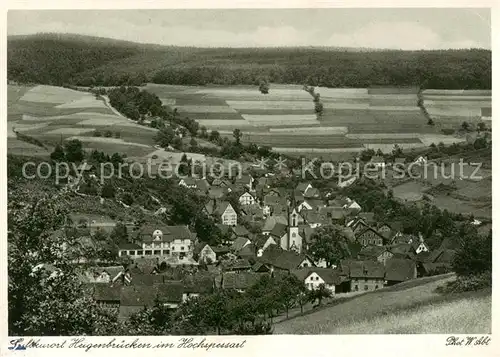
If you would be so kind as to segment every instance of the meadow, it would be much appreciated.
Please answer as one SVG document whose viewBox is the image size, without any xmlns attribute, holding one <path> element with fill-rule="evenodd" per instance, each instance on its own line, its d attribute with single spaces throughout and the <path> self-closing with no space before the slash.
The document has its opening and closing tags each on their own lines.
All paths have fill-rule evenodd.
<svg viewBox="0 0 500 357">
<path fill-rule="evenodd" d="M 333 334 L 366 333 L 376 334 L 391 333 L 466 333 L 489 333 L 491 329 L 491 291 L 485 291 L 448 295 L 440 295 L 435 289 L 454 279 L 454 275 L 444 275 L 415 280 L 350 298 L 334 303 L 302 316 L 298 316 L 274 325 L 274 334 Z M 464 307 L 470 305 L 477 306 L 477 311 Z M 463 325 L 464 321 L 475 322 L 471 325 Z M 338 298 L 343 299 L 339 294 Z"/>
</svg>

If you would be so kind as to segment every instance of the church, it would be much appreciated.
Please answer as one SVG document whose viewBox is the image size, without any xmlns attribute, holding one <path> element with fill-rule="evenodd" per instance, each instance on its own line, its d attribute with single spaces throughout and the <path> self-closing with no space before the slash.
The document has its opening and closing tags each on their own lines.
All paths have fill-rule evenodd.
<svg viewBox="0 0 500 357">
<path fill-rule="evenodd" d="M 294 251 L 298 253 L 303 253 L 303 238 L 299 232 L 299 225 L 300 217 L 298 212 L 296 208 L 292 208 L 294 209 L 288 213 L 288 225 L 277 223 L 270 233 L 270 235 L 281 248 L 285 250 L 290 250 Z"/>
</svg>

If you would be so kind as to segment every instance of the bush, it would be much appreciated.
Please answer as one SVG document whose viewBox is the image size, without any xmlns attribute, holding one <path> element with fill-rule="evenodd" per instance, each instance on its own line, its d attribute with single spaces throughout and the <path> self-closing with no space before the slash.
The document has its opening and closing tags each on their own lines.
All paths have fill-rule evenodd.
<svg viewBox="0 0 500 357">
<path fill-rule="evenodd" d="M 108 138 L 113 136 L 113 133 L 112 132 L 108 130 L 108 131 L 105 132 L 104 136 L 107 137 L 108 137 Z"/>
<path fill-rule="evenodd" d="M 93 132 L 93 136 L 96 137 L 101 137 L 102 135 L 103 134 L 99 131 L 97 130 Z"/>
<path fill-rule="evenodd" d="M 481 274 L 468 276 L 460 276 L 454 281 L 448 283 L 444 286 L 439 288 L 437 292 L 444 293 L 455 293 L 471 291 L 476 291 L 492 287 L 492 279 L 491 272 L 486 272 Z"/>
<path fill-rule="evenodd" d="M 455 131 L 454 129 L 445 128 L 441 130 L 443 134 L 448 135 L 452 135 Z"/>
</svg>

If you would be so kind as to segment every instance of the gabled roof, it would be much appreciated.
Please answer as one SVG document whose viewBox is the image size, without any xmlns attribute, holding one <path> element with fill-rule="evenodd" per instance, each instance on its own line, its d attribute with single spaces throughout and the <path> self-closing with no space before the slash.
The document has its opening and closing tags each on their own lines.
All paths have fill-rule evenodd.
<svg viewBox="0 0 500 357">
<path fill-rule="evenodd" d="M 237 225 L 233 227 L 232 226 L 232 230 L 235 235 L 239 237 L 241 236 L 246 237 L 248 237 L 250 233 L 247 229 L 247 228 L 241 225 Z"/>
<path fill-rule="evenodd" d="M 386 280 L 391 281 L 396 281 L 401 282 L 412 279 L 416 277 L 415 275 L 416 263 L 409 259 L 399 259 L 391 258 L 386 261 Z"/>
<path fill-rule="evenodd" d="M 228 192 L 226 187 L 215 187 L 213 186 L 208 189 L 208 197 L 212 199 L 219 199 L 221 198 Z"/>
<path fill-rule="evenodd" d="M 246 259 L 241 258 L 234 261 L 232 261 L 228 264 L 225 266 L 226 270 L 246 270 L 251 269 L 252 265 L 251 266 L 250 262 Z"/>
<path fill-rule="evenodd" d="M 306 190 L 309 185 L 311 185 L 312 186 L 310 182 L 301 182 L 297 185 L 296 190 L 303 192 Z"/>
<path fill-rule="evenodd" d="M 349 267 L 349 273 L 351 278 L 384 278 L 385 274 L 384 265 L 376 261 L 364 260 L 366 261 L 351 261 L 348 263 Z"/>
<path fill-rule="evenodd" d="M 243 184 L 247 185 L 252 183 L 253 181 L 253 179 L 251 175 L 247 174 L 244 174 L 240 176 L 242 177 L 236 177 L 235 182 L 235 184 Z"/>
<path fill-rule="evenodd" d="M 149 243 L 153 241 L 153 233 L 157 230 L 162 232 L 161 242 L 171 242 L 175 239 L 193 239 L 192 234 L 187 226 L 180 225 L 176 226 L 158 225 L 148 225 L 141 228 L 137 234 L 137 238 L 142 242 Z"/>
<path fill-rule="evenodd" d="M 92 283 L 87 286 L 91 286 L 91 293 L 94 300 L 99 301 L 109 301 L 120 302 L 121 290 L 121 286 L 111 286 L 107 284 L 99 283 Z"/>
<path fill-rule="evenodd" d="M 356 237 L 359 237 L 365 233 L 369 231 L 373 232 L 374 234 L 382 239 L 385 239 L 385 237 L 376 230 L 371 227 L 364 227 L 364 228 L 360 230 L 356 233 Z"/>
<path fill-rule="evenodd" d="M 239 197 L 241 198 L 243 196 L 250 196 L 254 198 L 255 198 L 254 195 L 247 191 L 245 191 L 241 193 Z"/>
<path fill-rule="evenodd" d="M 209 293 L 213 290 L 214 286 L 214 275 L 210 273 L 202 273 L 198 272 L 194 275 L 188 275 L 183 278 L 182 282 L 184 286 L 184 292 L 189 293 Z"/>
<path fill-rule="evenodd" d="M 309 188 L 303 193 L 304 198 L 318 197 L 320 194 L 319 190 L 316 188 Z"/>
<path fill-rule="evenodd" d="M 245 245 L 243 248 L 238 251 L 237 255 L 242 258 L 248 259 L 253 258 L 256 256 L 256 245 L 253 243 L 252 243 Z"/>
<path fill-rule="evenodd" d="M 358 214 L 358 217 L 364 221 L 368 224 L 370 224 L 375 223 L 375 219 L 374 214 L 373 212 L 362 212 Z"/>
<path fill-rule="evenodd" d="M 286 233 L 288 225 L 280 223 L 276 223 L 270 233 L 270 235 L 276 237 L 280 238 Z"/>
<path fill-rule="evenodd" d="M 118 249 L 123 250 L 140 250 L 144 249 L 140 245 L 133 243 L 126 242 L 122 242 L 118 244 Z"/>
<path fill-rule="evenodd" d="M 235 252 L 237 252 L 241 250 L 244 246 L 246 244 L 249 242 L 249 239 L 245 237 L 238 237 L 233 243 L 231 246 L 231 250 Z"/>
<path fill-rule="evenodd" d="M 400 243 L 398 244 L 394 244 L 390 246 L 389 245 L 389 249 L 392 253 L 396 254 L 406 254 L 410 253 L 412 249 L 410 244 Z"/>
<path fill-rule="evenodd" d="M 149 288 L 145 288 L 137 286 L 124 286 L 121 288 L 120 301 L 120 305 L 125 306 L 153 306 L 155 301 L 156 293 L 155 289 L 153 287 Z"/>
<path fill-rule="evenodd" d="M 453 261 L 454 257 L 456 253 L 455 250 L 451 249 L 438 249 L 430 254 L 428 258 L 428 262 L 431 263 L 442 263 L 451 264 Z"/>
<path fill-rule="evenodd" d="M 218 216 L 222 215 L 230 204 L 228 201 L 220 201 L 216 200 L 214 203 L 214 200 L 210 200 L 205 206 L 206 211 L 211 215 L 213 214 Z"/>
<path fill-rule="evenodd" d="M 210 187 L 210 185 L 206 179 L 196 179 L 195 182 L 197 189 L 203 191 L 207 191 Z"/>
<path fill-rule="evenodd" d="M 156 292 L 156 297 L 160 303 L 181 303 L 184 291 L 184 283 L 180 281 L 169 281 L 162 284 L 155 285 L 154 288 Z"/>
<path fill-rule="evenodd" d="M 329 218 L 337 220 L 345 217 L 346 213 L 344 209 L 340 207 L 320 207 L 319 210 L 320 214 L 325 215 Z"/>
<path fill-rule="evenodd" d="M 315 273 L 328 285 L 338 285 L 345 281 L 345 277 L 341 275 L 340 271 L 336 269 L 326 268 L 321 268 L 314 267 L 310 268 L 306 268 L 293 270 L 291 273 L 293 274 L 302 281 L 303 281 L 313 273 Z"/>
<path fill-rule="evenodd" d="M 287 218 L 281 215 L 275 215 L 271 216 L 266 219 L 262 228 L 262 231 L 265 232 L 272 231 L 272 230 L 278 222 L 279 223 L 285 225 L 287 224 Z"/>
<path fill-rule="evenodd" d="M 131 285 L 136 285 L 151 286 L 155 284 L 160 284 L 164 282 L 164 278 L 162 275 L 144 274 L 133 274 L 132 277 L 131 281 Z"/>
<path fill-rule="evenodd" d="M 219 279 L 219 284 L 222 289 L 228 289 L 245 290 L 251 287 L 256 284 L 265 273 L 247 272 L 241 272 L 237 273 L 233 272 L 226 272 L 221 275 Z"/>
<path fill-rule="evenodd" d="M 300 254 L 295 253 L 297 252 L 284 250 L 272 244 L 268 249 L 265 250 L 263 254 L 258 260 L 262 262 L 273 266 L 279 269 L 289 270 L 297 269 L 302 262 L 307 259 L 311 261 L 306 255 Z"/>
<path fill-rule="evenodd" d="M 286 197 L 271 195 L 268 194 L 264 196 L 264 204 L 267 205 L 286 205 L 287 203 Z"/>
<path fill-rule="evenodd" d="M 365 258 L 376 258 L 378 257 L 387 250 L 387 248 L 382 246 L 371 245 L 363 248 L 361 250 L 358 254 L 360 257 Z"/>
</svg>

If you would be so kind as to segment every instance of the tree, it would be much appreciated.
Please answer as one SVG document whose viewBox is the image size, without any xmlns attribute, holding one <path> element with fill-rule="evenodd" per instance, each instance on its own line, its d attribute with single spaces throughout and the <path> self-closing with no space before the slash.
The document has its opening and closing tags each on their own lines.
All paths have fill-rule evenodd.
<svg viewBox="0 0 500 357">
<path fill-rule="evenodd" d="M 432 118 L 429 118 L 427 124 L 427 125 L 432 126 L 436 125 L 435 124 Z"/>
<path fill-rule="evenodd" d="M 320 115 L 323 113 L 323 108 L 324 110 L 323 104 L 320 102 L 315 102 L 314 108 L 316 113 Z"/>
<path fill-rule="evenodd" d="M 240 146 L 240 141 L 242 134 L 241 135 L 241 130 L 239 129 L 234 129 L 233 132 L 233 137 L 234 137 L 236 141 L 236 145 Z"/>
<path fill-rule="evenodd" d="M 461 128 L 466 131 L 469 131 L 469 123 L 465 121 L 461 124 Z"/>
<path fill-rule="evenodd" d="M 315 289 L 311 290 L 310 295 L 311 293 L 311 300 L 317 300 L 318 302 L 318 306 L 322 305 L 322 301 L 324 298 L 328 298 L 332 296 L 332 292 L 324 285 L 326 284 L 320 284 L 317 289 Z"/>
<path fill-rule="evenodd" d="M 197 147 L 198 145 L 197 141 L 193 138 L 191 138 L 190 142 L 190 146 L 193 147 Z"/>
<path fill-rule="evenodd" d="M 268 79 L 261 79 L 259 85 L 259 91 L 263 94 L 268 94 L 269 92 L 270 86 L 267 80 Z"/>
<path fill-rule="evenodd" d="M 129 206 L 133 204 L 134 203 L 134 199 L 132 195 L 129 193 L 124 193 L 122 197 L 122 202 L 127 205 Z"/>
<path fill-rule="evenodd" d="M 293 307 L 298 300 L 299 295 L 304 292 L 305 286 L 295 275 L 289 275 L 278 281 L 277 287 L 279 292 L 279 302 L 285 309 L 287 319 L 289 313 L 289 309 Z"/>
<path fill-rule="evenodd" d="M 167 148 L 172 142 L 175 136 L 175 134 L 171 127 L 169 126 L 170 127 L 165 127 L 159 130 L 154 139 L 156 143 L 160 146 L 164 148 Z"/>
<path fill-rule="evenodd" d="M 481 235 L 477 234 L 477 230 L 469 224 L 463 224 L 460 228 L 458 233 L 459 247 L 457 250 L 452 263 L 453 269 L 457 274 L 463 276 L 478 275 L 487 272 L 491 272 L 492 268 L 492 235 Z"/>
<path fill-rule="evenodd" d="M 104 136 L 108 138 L 111 138 L 113 135 L 112 131 L 108 130 L 106 132 L 105 130 Z"/>
<path fill-rule="evenodd" d="M 403 150 L 401 148 L 398 144 L 395 144 L 393 149 L 392 152 L 393 156 L 396 157 L 401 156 L 403 154 Z"/>
<path fill-rule="evenodd" d="M 125 325 L 126 330 L 132 335 L 171 335 L 174 321 L 173 320 L 173 314 L 172 310 L 165 306 L 157 299 L 152 307 L 146 307 L 142 310 L 130 316 Z"/>
<path fill-rule="evenodd" d="M 220 140 L 220 133 L 216 130 L 212 130 L 210 133 L 209 140 L 216 143 Z"/>
<path fill-rule="evenodd" d="M 383 156 L 383 151 L 382 153 L 381 149 L 377 149 L 376 154 L 376 156 Z"/>
<path fill-rule="evenodd" d="M 56 234 L 57 230 L 62 227 L 67 213 L 58 202 L 58 198 L 40 197 L 35 198 L 17 196 L 9 199 L 8 222 L 9 229 L 8 242 L 8 299 L 9 335 L 21 336 L 28 335 L 34 336 L 81 335 L 112 335 L 121 331 L 117 318 L 117 314 L 101 309 L 85 291 L 78 277 L 79 273 L 78 267 L 71 263 L 70 256 L 66 247 L 71 245 L 73 241 L 64 234 Z"/>
<path fill-rule="evenodd" d="M 200 129 L 201 132 L 200 135 L 201 138 L 207 138 L 208 134 L 207 133 L 207 128 L 205 126 L 201 126 Z"/>
<path fill-rule="evenodd" d="M 106 182 L 103 186 L 101 190 L 101 197 L 106 198 L 114 198 L 115 196 L 115 189 L 113 185 L 109 182 Z"/>
<path fill-rule="evenodd" d="M 350 254 L 344 235 L 340 227 L 335 225 L 330 225 L 326 226 L 321 226 L 312 234 L 311 239 L 312 242 L 309 249 L 310 254 L 317 260 L 325 260 L 328 267 L 335 265 L 339 265 L 341 260 L 350 256 Z"/>
<path fill-rule="evenodd" d="M 125 242 L 129 241 L 128 240 L 128 234 L 126 225 L 121 222 L 117 222 L 115 226 L 111 232 L 109 236 L 110 240 L 114 243 L 117 244 Z"/>
<path fill-rule="evenodd" d="M 477 126 L 477 129 L 479 132 L 484 131 L 486 130 L 486 126 L 484 122 L 479 122 Z"/>
<path fill-rule="evenodd" d="M 64 146 L 65 150 L 66 160 L 69 162 L 80 162 L 82 161 L 84 157 L 84 153 L 82 143 L 77 139 L 72 139 L 74 140 L 66 141 Z"/>
<path fill-rule="evenodd" d="M 65 161 L 65 155 L 64 150 L 62 146 L 58 144 L 54 149 L 54 150 L 50 155 L 51 160 L 55 161 L 56 162 L 61 162 Z"/>
</svg>

